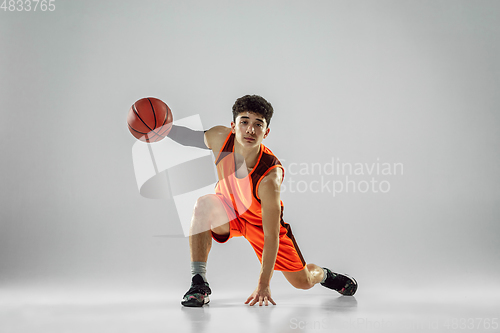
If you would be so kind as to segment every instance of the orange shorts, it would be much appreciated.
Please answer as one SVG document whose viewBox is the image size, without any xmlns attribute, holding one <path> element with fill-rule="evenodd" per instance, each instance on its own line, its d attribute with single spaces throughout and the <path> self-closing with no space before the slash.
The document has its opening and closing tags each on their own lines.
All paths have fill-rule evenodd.
<svg viewBox="0 0 500 333">
<path fill-rule="evenodd" d="M 264 234 L 262 225 L 257 225 L 250 223 L 240 216 L 236 216 L 232 205 L 226 201 L 222 195 L 217 194 L 217 196 L 222 202 L 229 220 L 230 228 L 230 233 L 227 235 L 219 235 L 212 232 L 212 238 L 219 243 L 224 243 L 231 238 L 243 236 L 247 239 L 253 248 L 260 262 L 262 263 L 262 255 L 264 244 Z M 292 233 L 290 225 L 281 220 L 280 226 L 279 245 L 277 256 L 274 269 L 280 271 L 286 271 L 293 272 L 302 270 L 306 264 L 302 256 L 299 248 Z"/>
</svg>

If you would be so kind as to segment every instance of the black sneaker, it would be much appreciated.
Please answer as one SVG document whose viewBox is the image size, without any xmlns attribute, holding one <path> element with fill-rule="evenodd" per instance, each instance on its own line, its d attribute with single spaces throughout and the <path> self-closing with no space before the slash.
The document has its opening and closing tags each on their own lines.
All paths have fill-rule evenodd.
<svg viewBox="0 0 500 333">
<path fill-rule="evenodd" d="M 341 294 L 346 296 L 350 296 L 354 295 L 357 289 L 358 285 L 355 279 L 349 276 L 341 274 L 331 272 L 328 268 L 324 268 L 327 272 L 327 276 L 326 281 L 320 284 L 326 287 L 335 290 Z"/>
<path fill-rule="evenodd" d="M 209 295 L 211 294 L 211 290 L 208 283 L 204 281 L 201 275 L 197 274 L 192 278 L 191 288 L 186 292 L 187 293 L 183 296 L 183 300 L 181 302 L 182 305 L 188 307 L 200 307 L 210 302 Z"/>
</svg>

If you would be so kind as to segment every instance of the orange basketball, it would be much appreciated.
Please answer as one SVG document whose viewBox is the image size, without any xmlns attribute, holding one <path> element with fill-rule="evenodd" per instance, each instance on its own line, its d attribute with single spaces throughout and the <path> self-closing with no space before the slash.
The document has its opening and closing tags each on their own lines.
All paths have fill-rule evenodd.
<svg viewBox="0 0 500 333">
<path fill-rule="evenodd" d="M 127 119 L 128 126 L 131 133 L 135 138 L 145 142 L 158 142 L 167 136 L 172 127 L 173 117 L 171 110 L 164 102 L 156 98 L 148 97 L 136 101 L 131 107 L 128 114 Z"/>
</svg>

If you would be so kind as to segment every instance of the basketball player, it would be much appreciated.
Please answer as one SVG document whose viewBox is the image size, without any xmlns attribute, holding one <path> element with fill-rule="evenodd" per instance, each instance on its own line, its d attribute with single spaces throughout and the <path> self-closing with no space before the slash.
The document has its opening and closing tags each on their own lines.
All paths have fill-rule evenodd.
<svg viewBox="0 0 500 333">
<path fill-rule="evenodd" d="M 282 271 L 286 279 L 295 287 L 301 289 L 308 289 L 319 283 L 344 295 L 351 296 L 357 291 L 357 283 L 353 278 L 310 263 L 306 264 L 289 225 L 283 221 L 283 203 L 280 198 L 280 188 L 284 175 L 284 169 L 277 157 L 261 143 L 269 134 L 270 130 L 269 126 L 273 112 L 272 106 L 264 98 L 255 95 L 238 98 L 233 107 L 233 120 L 230 127 L 216 126 L 204 132 L 197 132 L 183 127 L 173 126 L 168 136 L 172 139 L 182 144 L 211 150 L 215 156 L 219 180 L 214 193 L 201 197 L 196 202 L 192 218 L 189 238 L 192 276 L 191 287 L 184 296 L 180 304 L 190 307 L 200 307 L 208 303 L 211 292 L 206 277 L 206 264 L 213 239 L 221 244 L 233 237 L 244 236 L 253 248 L 261 263 L 261 268 L 257 287 L 244 303 L 251 305 L 276 304 L 271 296 L 270 283 L 274 270 Z"/>
</svg>

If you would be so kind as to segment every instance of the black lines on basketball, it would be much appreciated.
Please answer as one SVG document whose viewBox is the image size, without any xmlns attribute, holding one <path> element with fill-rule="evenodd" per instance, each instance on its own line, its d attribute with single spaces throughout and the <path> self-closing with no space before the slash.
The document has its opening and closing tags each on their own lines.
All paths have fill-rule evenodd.
<svg viewBox="0 0 500 333">
<path fill-rule="evenodd" d="M 133 106 L 133 109 L 136 115 L 141 121 L 150 131 L 147 133 L 143 133 L 139 131 L 134 129 L 137 132 L 145 135 L 146 139 L 147 142 L 151 142 L 154 137 L 154 136 L 158 135 L 154 130 L 154 129 L 149 126 L 139 114 L 139 113 L 136 108 L 135 103 Z M 148 97 L 148 100 L 151 106 L 155 120 L 155 129 L 156 127 L 156 117 L 153 106 L 151 102 Z M 153 134 L 151 137 L 151 132 L 153 132 Z M 162 136 L 159 138 L 161 139 L 164 137 Z M 158 140 L 153 140 L 156 141 Z"/>
<path fill-rule="evenodd" d="M 139 114 L 135 106 L 135 103 L 132 107 L 134 112 L 138 118 L 146 127 L 152 131 L 153 129 L 152 130 L 149 126 L 142 118 Z"/>
<path fill-rule="evenodd" d="M 150 142 L 149 138 L 148 140 L 148 135 L 145 133 L 143 133 L 134 129 L 129 125 L 129 129 L 132 134 L 137 138 L 141 139 L 143 141 Z M 143 139 L 144 137 L 145 139 L 145 140 Z"/>
<path fill-rule="evenodd" d="M 129 124 L 128 123 L 129 128 L 134 131 L 140 134 L 148 134 L 143 132 L 142 132 L 134 128 Z"/>
<path fill-rule="evenodd" d="M 154 135 L 152 136 L 159 136 L 160 138 L 154 141 L 158 141 L 164 138 L 165 137 L 156 131 L 162 128 L 161 127 L 157 127 L 157 118 L 155 109 L 152 102 L 150 98 L 147 99 L 151 107 L 151 109 L 153 113 L 155 123 L 154 128 L 152 131 Z M 151 134 L 150 132 L 149 134 Z"/>
<path fill-rule="evenodd" d="M 129 130 L 134 137 L 145 142 L 156 142 L 162 140 L 168 134 L 172 127 L 172 114 L 170 108 L 162 101 L 153 97 L 139 99 L 130 108 L 127 119 Z"/>
<path fill-rule="evenodd" d="M 162 125 L 157 127 L 158 132 L 157 133 L 163 137 L 165 136 L 170 132 L 172 125 L 171 115 L 171 111 L 169 107 L 165 104 L 164 104 L 166 111 L 164 117 L 164 119 Z M 169 120 L 170 117 L 170 121 L 171 122 L 167 123 Z"/>
<path fill-rule="evenodd" d="M 153 114 L 155 123 L 154 128 L 155 130 L 157 127 L 157 122 L 156 115 L 153 104 L 152 103 L 150 99 L 148 97 L 148 103 L 149 101 Z"/>
<path fill-rule="evenodd" d="M 172 122 L 166 125 L 164 124 L 167 123 L 168 118 L 166 115 L 163 125 L 158 129 L 161 129 L 161 133 L 160 131 L 159 135 L 164 136 L 166 136 L 170 130 L 172 126 Z"/>
<path fill-rule="evenodd" d="M 165 132 L 169 131 L 172 125 L 165 127 L 166 122 L 167 123 L 169 112 L 170 111 L 168 107 L 167 105 L 167 112 L 165 114 L 164 120 L 162 124 L 159 128 L 164 130 L 160 133 L 161 136 L 166 135 Z"/>
</svg>

